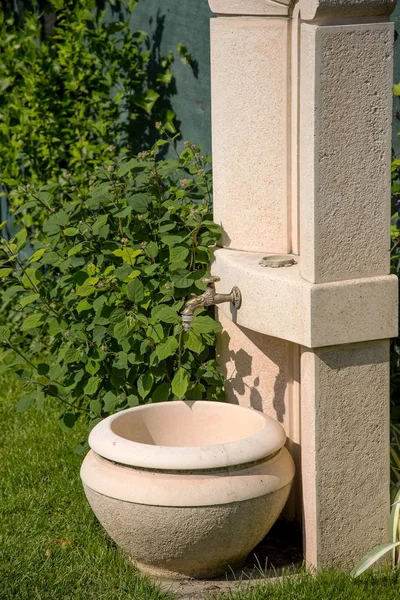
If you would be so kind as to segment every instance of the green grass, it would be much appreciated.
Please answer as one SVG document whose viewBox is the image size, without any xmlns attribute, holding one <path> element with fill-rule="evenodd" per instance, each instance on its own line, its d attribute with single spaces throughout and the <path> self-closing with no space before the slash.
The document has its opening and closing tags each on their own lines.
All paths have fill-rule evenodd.
<svg viewBox="0 0 400 600">
<path fill-rule="evenodd" d="M 302 572 L 295 576 L 285 576 L 279 581 L 271 582 L 265 581 L 261 583 L 242 585 L 236 590 L 226 594 L 214 596 L 212 600 L 400 600 L 400 573 L 393 570 L 387 570 L 376 573 L 369 572 L 356 579 L 352 579 L 349 575 L 335 571 L 320 572 L 315 578 L 309 572 Z"/>
<path fill-rule="evenodd" d="M 75 446 L 85 438 L 85 426 L 79 425 L 69 433 L 62 432 L 57 423 L 57 410 L 20 413 L 15 412 L 19 386 L 12 377 L 1 376 L 0 381 L 0 463 L 1 467 L 0 490 L 0 600 L 166 600 L 171 597 L 161 592 L 145 578 L 139 576 L 127 560 L 112 543 L 96 520 L 86 500 L 80 483 L 79 470 L 82 458 L 74 453 Z M 369 573 L 356 580 L 338 572 L 324 572 L 314 578 L 307 573 L 284 577 L 282 582 L 245 585 L 226 595 L 214 595 L 212 600 L 400 600 L 400 574 L 394 570 L 374 574 Z"/>
<path fill-rule="evenodd" d="M 0 600 L 93 600 L 166 600 L 168 596 L 162 593 L 145 578 L 141 577 L 112 543 L 96 520 L 85 498 L 79 476 L 79 469 L 82 458 L 73 452 L 77 444 L 85 438 L 85 427 L 79 425 L 69 433 L 62 432 L 57 423 L 57 411 L 16 413 L 15 409 L 18 387 L 12 377 L 0 377 L 0 421 L 1 425 L 0 448 L 1 477 L 0 482 Z"/>
</svg>

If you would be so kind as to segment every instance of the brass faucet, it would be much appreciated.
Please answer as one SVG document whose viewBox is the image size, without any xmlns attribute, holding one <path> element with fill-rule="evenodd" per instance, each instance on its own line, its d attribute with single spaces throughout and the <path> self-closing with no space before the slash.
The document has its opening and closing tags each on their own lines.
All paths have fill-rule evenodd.
<svg viewBox="0 0 400 600">
<path fill-rule="evenodd" d="M 197 296 L 193 293 L 191 299 L 187 301 L 182 316 L 183 327 L 184 331 L 189 331 L 194 318 L 195 311 L 202 308 L 227 302 L 231 302 L 236 309 L 240 308 L 242 299 L 240 290 L 235 285 L 229 294 L 216 294 L 215 283 L 221 280 L 219 276 L 202 277 L 200 281 L 207 284 L 206 289 L 202 295 Z"/>
</svg>

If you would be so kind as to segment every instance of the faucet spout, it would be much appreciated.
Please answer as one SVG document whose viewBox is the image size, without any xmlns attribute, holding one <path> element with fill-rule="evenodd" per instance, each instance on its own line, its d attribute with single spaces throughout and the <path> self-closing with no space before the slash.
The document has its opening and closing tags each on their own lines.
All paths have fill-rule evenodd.
<svg viewBox="0 0 400 600">
<path fill-rule="evenodd" d="M 241 305 L 241 295 L 240 291 L 236 286 L 232 290 L 230 294 L 216 294 L 215 282 L 220 281 L 220 277 L 216 276 L 213 276 L 208 278 L 202 278 L 200 281 L 207 284 L 206 290 L 199 296 L 194 295 L 191 299 L 186 302 L 185 308 L 182 314 L 183 331 L 190 331 L 196 310 L 206 307 L 223 303 L 230 302 L 234 305 L 237 310 Z"/>
</svg>

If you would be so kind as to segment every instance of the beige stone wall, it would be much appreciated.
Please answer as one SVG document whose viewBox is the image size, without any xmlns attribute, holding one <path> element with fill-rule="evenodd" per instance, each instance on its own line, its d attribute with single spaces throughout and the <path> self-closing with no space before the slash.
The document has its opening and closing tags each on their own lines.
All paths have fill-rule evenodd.
<svg viewBox="0 0 400 600">
<path fill-rule="evenodd" d="M 257 251 L 286 252 L 288 248 L 287 181 L 287 108 L 289 102 L 287 82 L 288 76 L 287 52 L 288 44 L 288 21 L 284 19 L 246 18 L 220 18 L 211 21 L 212 124 L 214 179 L 214 220 L 224 227 L 223 245 L 238 250 Z"/>
<path fill-rule="evenodd" d="M 296 464 L 296 476 L 292 491 L 283 517 L 289 520 L 295 519 L 300 522 L 302 517 L 302 504 L 300 486 L 301 482 L 300 437 L 300 395 L 300 347 L 285 340 L 268 336 L 236 325 L 219 310 L 218 317 L 223 329 L 217 340 L 217 357 L 226 381 L 225 386 L 228 401 L 246 407 L 256 409 L 276 419 L 284 427 L 287 437 L 287 446 Z"/>
<path fill-rule="evenodd" d="M 300 223 L 301 274 L 308 281 L 318 283 L 384 275 L 389 272 L 390 194 L 389 186 L 391 149 L 391 107 L 393 23 L 375 23 L 331 26 L 302 25 L 301 32 L 300 117 Z"/>
<path fill-rule="evenodd" d="M 305 552 L 309 563 L 315 565 L 352 566 L 368 551 L 376 545 L 387 542 L 389 533 L 389 341 L 367 343 L 325 348 L 315 351 L 303 348 L 301 360 L 302 387 L 301 392 L 301 444 L 304 514 Z"/>
</svg>

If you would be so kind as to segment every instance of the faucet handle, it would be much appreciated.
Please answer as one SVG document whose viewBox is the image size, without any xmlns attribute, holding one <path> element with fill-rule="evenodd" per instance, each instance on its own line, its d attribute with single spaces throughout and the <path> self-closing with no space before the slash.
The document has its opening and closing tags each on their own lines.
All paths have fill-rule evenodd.
<svg viewBox="0 0 400 600">
<path fill-rule="evenodd" d="M 221 278 L 218 276 L 212 276 L 208 277 L 203 277 L 199 280 L 203 283 L 209 284 L 213 284 L 216 282 L 220 281 Z"/>
</svg>

